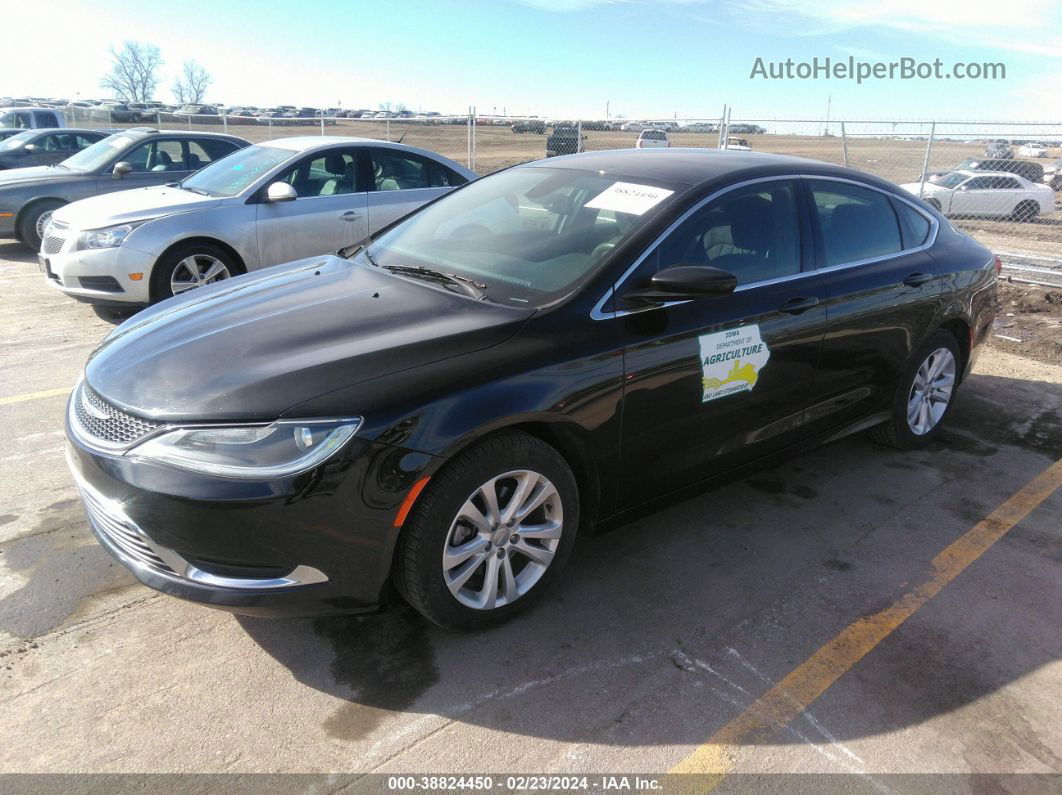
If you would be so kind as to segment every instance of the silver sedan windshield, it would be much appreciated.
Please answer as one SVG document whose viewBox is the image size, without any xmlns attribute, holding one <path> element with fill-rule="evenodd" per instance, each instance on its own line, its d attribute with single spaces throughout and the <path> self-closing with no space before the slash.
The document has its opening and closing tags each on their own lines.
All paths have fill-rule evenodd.
<svg viewBox="0 0 1062 795">
<path fill-rule="evenodd" d="M 214 162 L 182 181 L 182 187 L 216 197 L 231 197 L 239 194 L 263 175 L 298 154 L 289 149 L 259 145 L 255 145 L 237 151 Z"/>
</svg>

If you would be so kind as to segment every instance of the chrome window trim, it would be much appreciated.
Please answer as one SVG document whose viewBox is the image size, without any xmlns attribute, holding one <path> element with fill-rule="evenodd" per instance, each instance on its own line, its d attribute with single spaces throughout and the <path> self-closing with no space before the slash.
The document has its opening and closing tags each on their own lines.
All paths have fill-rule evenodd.
<svg viewBox="0 0 1062 795">
<path fill-rule="evenodd" d="M 846 183 L 878 192 L 906 204 L 924 217 L 930 224 L 930 230 L 924 242 L 918 246 L 902 249 L 898 252 L 871 258 L 822 267 L 774 278 L 738 285 L 734 292 L 790 281 L 807 276 L 829 273 L 879 262 L 928 249 L 935 243 L 939 229 L 939 222 L 935 217 L 908 199 L 882 188 L 849 178 L 809 174 L 789 174 L 762 177 L 744 181 L 722 188 L 703 198 L 686 211 L 663 231 L 601 297 L 591 310 L 590 316 L 594 321 L 626 316 L 645 311 L 689 303 L 691 300 L 671 301 L 642 308 L 605 311 L 603 307 L 629 277 L 660 244 L 663 240 L 692 215 L 713 200 L 734 190 L 750 185 L 773 181 L 798 180 L 820 180 Z"/>
</svg>

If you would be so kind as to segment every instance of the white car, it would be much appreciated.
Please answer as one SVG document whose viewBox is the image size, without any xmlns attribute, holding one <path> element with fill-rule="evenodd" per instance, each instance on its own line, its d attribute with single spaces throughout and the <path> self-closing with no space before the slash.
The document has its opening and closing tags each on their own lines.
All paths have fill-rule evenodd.
<svg viewBox="0 0 1062 795">
<path fill-rule="evenodd" d="M 1029 220 L 1040 214 L 1048 214 L 1054 211 L 1054 192 L 1049 186 L 1032 182 L 1015 174 L 1004 172 L 959 170 L 949 173 L 935 182 L 925 182 L 923 199 L 947 216 L 986 216 L 1015 218 L 1021 220 Z M 899 186 L 915 195 L 919 195 L 920 183 L 914 182 Z"/>
<path fill-rule="evenodd" d="M 274 140 L 251 146 L 216 161 L 179 182 L 93 197 L 65 205 L 54 212 L 41 243 L 40 264 L 50 284 L 73 298 L 102 305 L 149 304 L 190 289 L 256 269 L 335 251 L 360 241 L 427 202 L 477 177 L 472 171 L 438 154 L 409 146 L 361 138 L 308 136 Z"/>
<path fill-rule="evenodd" d="M 751 151 L 751 147 L 747 139 L 733 136 L 728 136 L 725 145 L 723 148 L 727 150 L 744 151 Z"/>
<path fill-rule="evenodd" d="M 667 134 L 664 130 L 656 129 L 646 129 L 640 133 L 634 148 L 666 148 L 670 147 L 670 142 Z"/>
<path fill-rule="evenodd" d="M 1037 143 L 1026 143 L 1017 150 L 1017 155 L 1024 157 L 1048 157 L 1049 153 L 1047 148 L 1041 144 Z"/>
</svg>

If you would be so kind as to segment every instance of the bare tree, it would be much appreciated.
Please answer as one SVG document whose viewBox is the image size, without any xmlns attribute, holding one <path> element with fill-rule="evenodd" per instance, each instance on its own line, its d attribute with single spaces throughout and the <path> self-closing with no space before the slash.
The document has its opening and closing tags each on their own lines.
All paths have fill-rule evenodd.
<svg viewBox="0 0 1062 795">
<path fill-rule="evenodd" d="M 213 81 L 209 73 L 195 61 L 191 60 L 184 63 L 180 74 L 172 87 L 173 94 L 177 102 L 181 104 L 200 104 L 205 97 L 206 91 Z"/>
<path fill-rule="evenodd" d="M 152 44 L 129 41 L 125 41 L 121 50 L 110 47 L 110 52 L 113 60 L 110 74 L 104 77 L 100 83 L 102 87 L 114 92 L 117 97 L 124 101 L 144 102 L 151 99 L 159 82 L 158 72 L 163 63 L 159 48 Z"/>
<path fill-rule="evenodd" d="M 389 102 L 383 102 L 378 104 L 379 110 L 389 112 L 392 110 L 392 103 L 388 101 Z"/>
</svg>

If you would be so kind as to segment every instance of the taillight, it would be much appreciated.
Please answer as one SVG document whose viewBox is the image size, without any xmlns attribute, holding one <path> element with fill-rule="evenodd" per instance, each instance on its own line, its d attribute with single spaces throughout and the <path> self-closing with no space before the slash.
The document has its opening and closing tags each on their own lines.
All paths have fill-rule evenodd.
<svg viewBox="0 0 1062 795">
<path fill-rule="evenodd" d="M 1002 269 L 1002 263 L 1000 257 L 996 255 L 994 261 L 995 272 L 998 277 L 1001 273 Z"/>
</svg>

